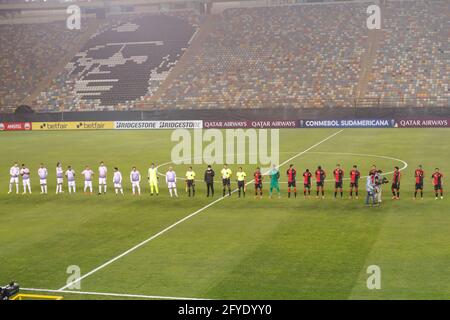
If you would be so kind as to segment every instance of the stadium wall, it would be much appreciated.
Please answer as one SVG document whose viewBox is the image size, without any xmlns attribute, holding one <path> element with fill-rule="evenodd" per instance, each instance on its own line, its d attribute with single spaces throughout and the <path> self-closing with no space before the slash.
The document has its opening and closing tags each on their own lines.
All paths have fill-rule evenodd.
<svg viewBox="0 0 450 320">
<path fill-rule="evenodd" d="M 397 119 L 401 118 L 410 119 L 431 119 L 450 118 L 450 107 L 431 107 L 427 108 L 423 107 L 407 108 L 373 108 L 306 108 L 302 109 L 294 108 L 246 109 L 227 109 L 205 110 L 166 110 L 124 111 L 73 112 L 57 113 L 14 113 L 0 114 L 0 122 L 46 122 L 69 121 L 120 121 L 143 120 L 249 120 L 296 120 L 301 119 L 320 120 L 337 119 L 335 120 L 356 119 Z"/>
<path fill-rule="evenodd" d="M 420 108 L 413 110 L 400 109 L 392 110 L 365 110 L 366 112 L 351 111 L 347 109 L 311 110 L 301 112 L 297 109 L 257 110 L 242 110 L 232 113 L 228 110 L 203 111 L 139 112 L 93 112 L 89 113 L 39 114 L 29 113 L 25 114 L 3 115 L 0 121 L 0 131 L 30 131 L 93 130 L 138 130 L 187 128 L 185 129 L 215 128 L 219 129 L 226 128 L 371 128 L 450 127 L 450 116 L 447 108 L 440 110 L 436 108 L 428 109 Z"/>
<path fill-rule="evenodd" d="M 335 119 L 323 120 L 312 120 L 308 119 L 292 120 L 142 120 L 120 121 L 89 121 L 79 122 L 73 121 L 37 122 L 0 122 L 0 131 L 55 131 L 78 130 L 151 130 L 174 129 L 242 129 L 253 128 L 257 129 L 276 128 L 382 128 L 450 128 L 450 118 L 444 119 L 407 119 L 401 118 L 399 119 L 351 119 L 339 120 Z"/>
</svg>

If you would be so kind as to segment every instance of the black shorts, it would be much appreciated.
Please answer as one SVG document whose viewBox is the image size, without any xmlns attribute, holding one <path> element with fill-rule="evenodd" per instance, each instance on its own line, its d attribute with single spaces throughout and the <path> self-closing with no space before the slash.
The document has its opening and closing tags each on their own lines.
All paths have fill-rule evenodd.
<svg viewBox="0 0 450 320">
<path fill-rule="evenodd" d="M 423 183 L 416 183 L 415 186 L 415 190 L 423 190 Z"/>
<path fill-rule="evenodd" d="M 192 187 L 195 186 L 195 181 L 193 180 L 186 180 L 187 185 L 188 187 Z"/>
<path fill-rule="evenodd" d="M 338 182 L 335 182 L 335 188 L 342 188 L 342 181 Z"/>
<path fill-rule="evenodd" d="M 435 191 L 442 189 L 442 185 L 440 184 L 436 185 L 434 185 L 434 190 L 437 190 Z"/>
<path fill-rule="evenodd" d="M 311 184 L 310 183 L 308 184 L 304 184 L 304 188 L 310 189 L 311 188 Z"/>
<path fill-rule="evenodd" d="M 258 182 L 260 183 L 255 183 L 255 189 L 262 189 L 262 182 Z"/>
<path fill-rule="evenodd" d="M 294 180 L 295 181 L 291 181 L 289 182 L 288 180 L 288 187 L 294 187 L 295 189 L 296 185 L 296 181 Z"/>
<path fill-rule="evenodd" d="M 353 182 L 355 183 L 350 183 L 350 187 L 353 188 L 358 188 L 358 182 Z"/>
<path fill-rule="evenodd" d="M 237 181 L 238 188 L 244 188 L 245 186 L 245 181 Z"/>
<path fill-rule="evenodd" d="M 396 189 L 396 190 L 400 189 L 400 182 L 396 182 L 398 183 L 392 183 L 392 189 Z"/>
<path fill-rule="evenodd" d="M 318 187 L 323 187 L 324 186 L 324 182 L 317 182 L 316 185 Z"/>
<path fill-rule="evenodd" d="M 230 184 L 230 178 L 225 178 L 227 179 L 222 179 L 223 186 L 230 186 L 231 182 Z"/>
</svg>

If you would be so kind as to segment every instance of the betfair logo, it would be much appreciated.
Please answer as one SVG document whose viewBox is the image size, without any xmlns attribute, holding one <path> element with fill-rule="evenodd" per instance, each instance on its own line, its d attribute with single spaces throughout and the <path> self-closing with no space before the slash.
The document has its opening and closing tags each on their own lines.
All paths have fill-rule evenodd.
<svg viewBox="0 0 450 320">
<path fill-rule="evenodd" d="M 43 123 L 40 125 L 40 129 L 43 130 L 64 130 L 68 128 L 68 124 L 64 123 L 54 122 L 56 123 Z"/>
<path fill-rule="evenodd" d="M 105 129 L 105 123 L 101 122 L 81 122 L 75 127 L 78 129 Z"/>
<path fill-rule="evenodd" d="M 114 129 L 114 122 L 104 122 L 89 121 L 85 122 L 32 122 L 32 130 L 95 130 L 110 129 Z"/>
</svg>

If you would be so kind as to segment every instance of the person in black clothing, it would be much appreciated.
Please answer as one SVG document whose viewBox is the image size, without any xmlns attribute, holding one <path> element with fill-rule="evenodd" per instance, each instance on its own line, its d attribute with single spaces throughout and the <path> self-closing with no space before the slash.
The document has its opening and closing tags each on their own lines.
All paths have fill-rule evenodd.
<svg viewBox="0 0 450 320">
<path fill-rule="evenodd" d="M 206 184 L 207 188 L 207 196 L 208 198 L 211 192 L 211 194 L 212 198 L 214 195 L 214 179 L 215 173 L 213 169 L 212 170 L 211 165 L 208 165 L 208 167 L 204 175 L 204 180 Z"/>
</svg>

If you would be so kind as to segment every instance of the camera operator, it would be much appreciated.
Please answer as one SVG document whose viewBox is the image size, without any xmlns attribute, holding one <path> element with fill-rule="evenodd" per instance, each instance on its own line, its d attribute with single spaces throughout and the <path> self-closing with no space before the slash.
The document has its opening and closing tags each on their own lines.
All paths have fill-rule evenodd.
<svg viewBox="0 0 450 320">
<path fill-rule="evenodd" d="M 3 287 L 0 287 L 0 300 L 9 300 L 12 296 L 16 295 L 19 291 L 19 285 L 16 283 L 12 282 L 8 285 Z"/>
<path fill-rule="evenodd" d="M 380 204 L 382 201 L 382 186 L 383 184 L 387 184 L 389 182 L 386 177 L 382 177 L 382 170 L 377 170 L 374 176 L 375 186 L 377 201 Z"/>
<path fill-rule="evenodd" d="M 368 178 L 367 176 L 366 185 L 366 190 L 367 194 L 365 204 L 367 206 L 373 206 L 377 205 L 375 203 L 375 189 L 374 176 L 374 172 L 370 172 Z M 372 202 L 372 203 L 369 202 L 373 201 Z"/>
</svg>

